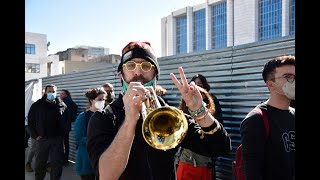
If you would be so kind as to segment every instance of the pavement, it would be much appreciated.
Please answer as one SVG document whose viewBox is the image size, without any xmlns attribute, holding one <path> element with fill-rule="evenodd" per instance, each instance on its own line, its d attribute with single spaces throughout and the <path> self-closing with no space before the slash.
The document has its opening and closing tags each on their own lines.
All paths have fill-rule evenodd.
<svg viewBox="0 0 320 180">
<path fill-rule="evenodd" d="M 77 176 L 76 173 L 75 166 L 75 162 L 69 161 L 69 165 L 67 166 L 63 166 L 62 176 L 60 180 L 81 180 L 80 176 Z M 25 170 L 25 180 L 35 180 L 34 170 L 33 172 L 26 172 Z M 45 177 L 44 180 L 50 180 L 50 174 L 51 173 L 47 172 Z M 25 163 L 26 161 L 27 154 L 28 150 L 28 147 L 25 151 Z M 34 168 L 34 160 L 33 158 L 32 164 L 32 168 Z"/>
</svg>

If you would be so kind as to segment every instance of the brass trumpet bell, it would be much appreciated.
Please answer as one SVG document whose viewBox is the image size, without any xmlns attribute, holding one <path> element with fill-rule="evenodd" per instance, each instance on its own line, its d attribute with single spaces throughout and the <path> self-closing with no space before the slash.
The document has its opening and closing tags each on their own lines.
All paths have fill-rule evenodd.
<svg viewBox="0 0 320 180">
<path fill-rule="evenodd" d="M 142 133 L 145 140 L 148 144 L 154 148 L 161 150 L 168 150 L 174 148 L 181 143 L 185 136 L 188 129 L 188 123 L 184 113 L 180 110 L 174 107 L 169 106 L 165 106 L 159 107 L 160 105 L 156 96 L 147 98 L 146 103 L 143 103 L 142 112 L 143 120 L 142 129 Z"/>
</svg>

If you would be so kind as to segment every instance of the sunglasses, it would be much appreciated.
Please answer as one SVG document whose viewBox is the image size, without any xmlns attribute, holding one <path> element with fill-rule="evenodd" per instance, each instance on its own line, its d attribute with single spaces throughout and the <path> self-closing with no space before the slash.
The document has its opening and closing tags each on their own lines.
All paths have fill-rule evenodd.
<svg viewBox="0 0 320 180">
<path fill-rule="evenodd" d="M 123 67 L 124 67 L 129 71 L 135 71 L 138 65 L 139 66 L 141 66 L 139 67 L 143 70 L 141 71 L 148 72 L 155 66 L 149 62 L 147 62 L 137 63 L 133 61 L 130 61 L 128 62 L 124 64 L 123 63 Z"/>
</svg>

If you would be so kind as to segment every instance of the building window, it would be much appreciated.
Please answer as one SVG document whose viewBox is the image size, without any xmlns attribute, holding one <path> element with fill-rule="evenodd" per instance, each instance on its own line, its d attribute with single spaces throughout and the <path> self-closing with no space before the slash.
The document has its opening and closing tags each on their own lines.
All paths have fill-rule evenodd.
<svg viewBox="0 0 320 180">
<path fill-rule="evenodd" d="M 203 9 L 201 10 L 195 11 L 193 14 L 193 48 L 194 52 L 206 50 L 206 36 L 205 19 L 205 9 Z"/>
<path fill-rule="evenodd" d="M 277 37 L 281 37 L 282 31 L 282 0 L 259 0 L 259 40 L 263 40 L 272 39 Z"/>
<path fill-rule="evenodd" d="M 187 52 L 187 18 L 186 16 L 176 17 L 176 54 L 188 53 Z"/>
<path fill-rule="evenodd" d="M 295 34 L 295 0 L 291 0 L 290 9 L 290 34 Z"/>
<path fill-rule="evenodd" d="M 35 45 L 33 44 L 25 44 L 25 54 L 35 54 Z"/>
<path fill-rule="evenodd" d="M 227 47 L 227 19 L 226 6 L 226 2 L 222 2 L 224 3 L 220 3 L 211 7 L 212 9 L 212 45 L 212 49 L 219 48 L 223 48 Z"/>
<path fill-rule="evenodd" d="M 40 73 L 40 64 L 32 63 L 25 63 L 25 73 Z"/>
</svg>

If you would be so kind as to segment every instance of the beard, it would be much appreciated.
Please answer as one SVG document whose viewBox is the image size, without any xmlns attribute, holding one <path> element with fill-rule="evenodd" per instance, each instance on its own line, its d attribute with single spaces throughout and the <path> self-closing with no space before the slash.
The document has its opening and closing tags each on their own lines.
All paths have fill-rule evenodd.
<svg viewBox="0 0 320 180">
<path fill-rule="evenodd" d="M 132 82 L 141 82 L 141 84 L 144 84 L 150 81 L 148 80 L 141 75 L 137 76 L 134 76 L 130 81 L 129 79 L 129 83 Z"/>
</svg>

